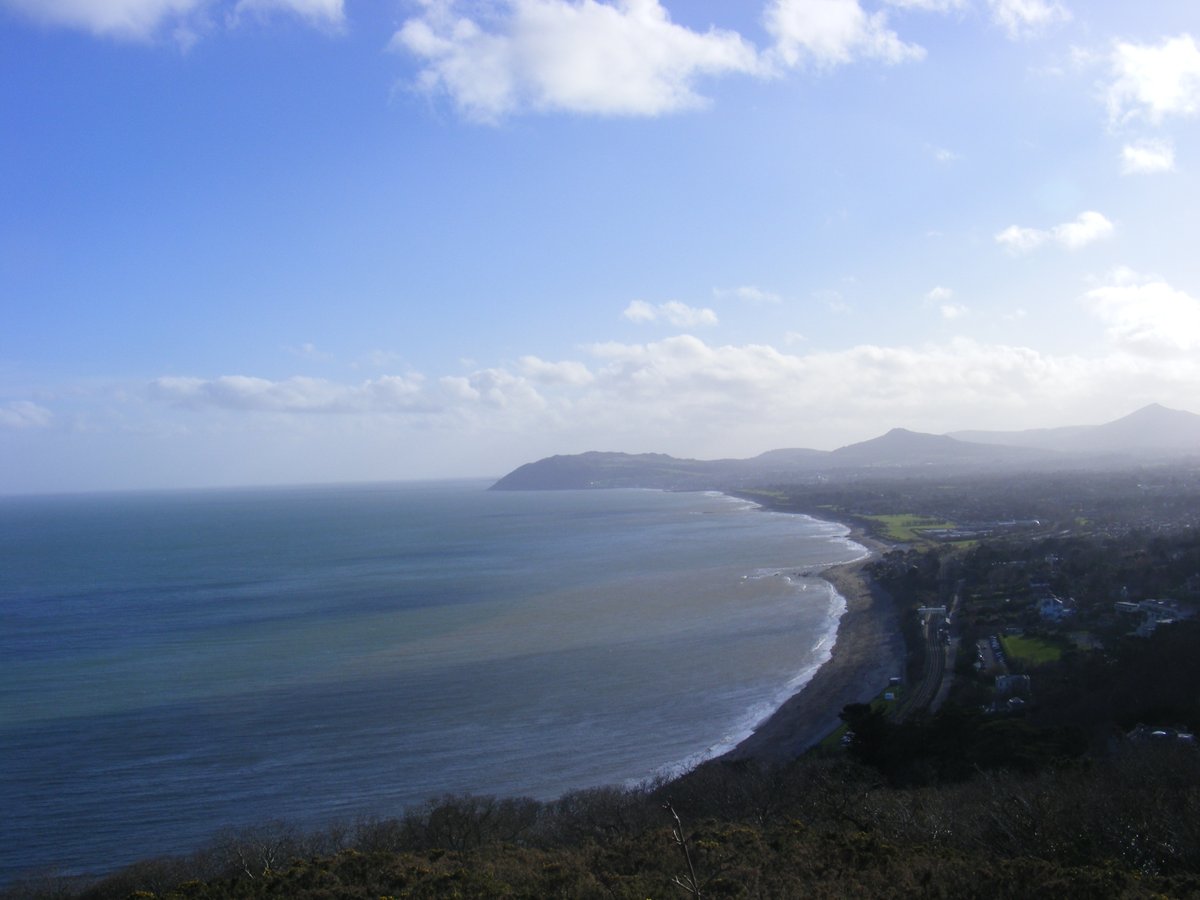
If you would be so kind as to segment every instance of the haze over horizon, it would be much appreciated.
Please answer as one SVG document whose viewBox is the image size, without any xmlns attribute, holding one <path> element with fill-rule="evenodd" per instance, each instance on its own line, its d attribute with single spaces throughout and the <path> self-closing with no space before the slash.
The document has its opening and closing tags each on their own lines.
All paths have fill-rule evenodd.
<svg viewBox="0 0 1200 900">
<path fill-rule="evenodd" d="M 1194 412 L 1200 391 L 1200 181 L 1200 37 L 1194 0 L 1134 4 L 1075 0 L 607 0 L 395 0 L 0 0 L 0 493 L 498 475 L 532 459 L 595 449 L 739 459 L 780 447 L 838 448 L 901 427 L 931 433 L 1103 424 L 1153 402 Z"/>
</svg>

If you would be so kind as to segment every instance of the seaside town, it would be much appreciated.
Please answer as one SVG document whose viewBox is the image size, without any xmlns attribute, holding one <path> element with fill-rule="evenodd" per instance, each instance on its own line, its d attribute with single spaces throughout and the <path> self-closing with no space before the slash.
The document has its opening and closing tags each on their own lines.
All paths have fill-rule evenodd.
<svg viewBox="0 0 1200 900">
<path fill-rule="evenodd" d="M 1158 466 L 1120 472 L 1028 474 L 1020 479 L 977 477 L 919 480 L 871 480 L 763 495 L 774 508 L 802 508 L 847 522 L 878 544 L 876 556 L 864 566 L 866 577 L 885 590 L 899 611 L 907 652 L 901 688 L 885 691 L 870 712 L 896 724 L 938 714 L 943 708 L 981 712 L 981 726 L 1019 720 L 1023 730 L 1051 726 L 1098 753 L 1129 741 L 1166 740 L 1188 747 L 1194 744 L 1195 685 L 1188 680 L 1200 609 L 1200 537 L 1196 532 L 1200 471 L 1188 466 Z M 842 743 L 856 751 L 872 753 L 854 732 Z M 861 719 L 867 710 L 857 709 L 847 717 Z"/>
</svg>

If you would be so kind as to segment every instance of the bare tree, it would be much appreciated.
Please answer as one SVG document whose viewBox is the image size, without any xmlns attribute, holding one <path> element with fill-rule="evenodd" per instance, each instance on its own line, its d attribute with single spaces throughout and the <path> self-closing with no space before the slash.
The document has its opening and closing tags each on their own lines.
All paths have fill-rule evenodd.
<svg viewBox="0 0 1200 900">
<path fill-rule="evenodd" d="M 673 819 L 672 832 L 673 840 L 680 849 L 686 863 L 687 871 L 684 876 L 675 876 L 671 879 L 671 883 L 688 893 L 696 900 L 701 900 L 701 891 L 692 857 L 680 818 L 671 803 L 670 798 L 663 802 L 663 807 Z"/>
</svg>

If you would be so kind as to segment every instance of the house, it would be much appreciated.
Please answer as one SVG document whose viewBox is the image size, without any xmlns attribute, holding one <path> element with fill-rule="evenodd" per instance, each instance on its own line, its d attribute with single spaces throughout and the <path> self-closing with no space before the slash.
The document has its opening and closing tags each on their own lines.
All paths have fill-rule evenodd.
<svg viewBox="0 0 1200 900">
<path fill-rule="evenodd" d="M 1039 599 L 1037 608 L 1039 615 L 1044 621 L 1055 622 L 1060 622 L 1071 615 L 1072 609 L 1058 597 L 1052 594 Z"/>
<path fill-rule="evenodd" d="M 1194 617 L 1195 610 L 1170 599 L 1148 599 L 1139 602 L 1119 601 L 1114 604 L 1116 611 L 1122 614 L 1141 617 L 1141 622 L 1132 633 L 1141 637 L 1149 637 L 1159 626 Z"/>
</svg>

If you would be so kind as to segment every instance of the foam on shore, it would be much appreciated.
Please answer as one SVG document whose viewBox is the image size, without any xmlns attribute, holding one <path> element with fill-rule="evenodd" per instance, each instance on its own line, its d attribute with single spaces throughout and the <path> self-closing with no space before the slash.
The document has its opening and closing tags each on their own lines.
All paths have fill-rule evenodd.
<svg viewBox="0 0 1200 900">
<path fill-rule="evenodd" d="M 732 759 L 756 758 L 771 761 L 785 761 L 799 755 L 821 740 L 839 724 L 838 714 L 846 704 L 871 700 L 888 682 L 888 678 L 900 672 L 906 655 L 897 615 L 892 599 L 866 574 L 865 564 L 872 554 L 867 551 L 858 561 L 829 568 L 820 574 L 846 607 L 837 623 L 836 638 L 825 660 L 791 697 L 783 703 L 748 736 L 723 755 Z"/>
</svg>

